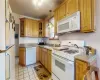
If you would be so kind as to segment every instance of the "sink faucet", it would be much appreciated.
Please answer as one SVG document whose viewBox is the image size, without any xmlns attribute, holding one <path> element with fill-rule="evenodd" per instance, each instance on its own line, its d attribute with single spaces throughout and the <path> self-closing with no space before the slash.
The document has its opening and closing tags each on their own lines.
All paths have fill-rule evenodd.
<svg viewBox="0 0 100 80">
<path fill-rule="evenodd" d="M 77 44 L 72 44 L 74 47 L 79 48 Z"/>
</svg>

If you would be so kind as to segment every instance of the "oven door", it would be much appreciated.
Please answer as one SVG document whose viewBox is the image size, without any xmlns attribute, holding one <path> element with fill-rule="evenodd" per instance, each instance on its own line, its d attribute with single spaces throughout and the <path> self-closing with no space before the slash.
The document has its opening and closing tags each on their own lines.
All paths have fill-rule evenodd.
<svg viewBox="0 0 100 80">
<path fill-rule="evenodd" d="M 74 62 L 67 60 L 55 54 L 52 54 L 52 71 L 54 75 L 56 75 L 59 79 L 60 80 L 74 80 Z M 54 80 L 54 79 L 53 78 L 53 80 Z"/>
</svg>

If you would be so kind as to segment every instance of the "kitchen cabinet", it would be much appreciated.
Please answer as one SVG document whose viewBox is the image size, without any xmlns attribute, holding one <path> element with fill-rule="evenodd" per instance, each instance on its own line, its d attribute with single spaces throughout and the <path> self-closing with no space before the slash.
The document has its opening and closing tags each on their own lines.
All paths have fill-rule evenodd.
<svg viewBox="0 0 100 80">
<path fill-rule="evenodd" d="M 57 27 L 58 15 L 58 10 L 56 8 L 54 15 L 54 19 L 55 23 L 54 21 L 54 26 L 55 34 L 57 34 Z"/>
<path fill-rule="evenodd" d="M 58 19 L 59 20 L 60 20 L 66 16 L 66 5 L 67 4 L 63 3 L 58 10 L 58 16 L 59 14 Z"/>
<path fill-rule="evenodd" d="M 24 18 L 21 18 L 20 21 L 20 36 L 23 37 L 24 37 L 25 32 L 24 29 Z"/>
<path fill-rule="evenodd" d="M 83 80 L 84 74 L 84 73 L 87 69 L 88 67 L 88 63 L 77 59 L 75 61 L 75 77 L 76 79 L 74 80 Z"/>
<path fill-rule="evenodd" d="M 29 19 L 25 18 L 21 18 L 20 21 L 20 36 L 23 37 L 38 37 L 38 33 L 39 31 L 38 30 L 39 26 L 39 22 L 36 20 Z"/>
<path fill-rule="evenodd" d="M 20 51 L 19 56 L 19 64 L 23 66 L 24 66 L 36 63 L 36 47 L 29 47 L 25 48 L 19 48 L 19 53 Z"/>
<path fill-rule="evenodd" d="M 40 52 L 39 54 L 40 50 L 40 47 L 37 47 L 36 50 L 36 62 L 39 62 L 40 60 Z"/>
<path fill-rule="evenodd" d="M 52 51 L 50 50 L 48 50 L 48 68 L 47 68 L 50 73 L 52 73 L 51 67 L 52 65 L 51 66 L 52 62 L 51 63 L 52 59 L 51 61 Z"/>
<path fill-rule="evenodd" d="M 46 35 L 45 30 L 45 20 L 40 20 L 39 23 L 39 37 L 45 37 L 45 33 Z"/>
<path fill-rule="evenodd" d="M 38 32 L 39 22 L 38 21 L 32 20 L 32 36 L 36 37 L 40 36 L 38 34 L 39 30 Z"/>
<path fill-rule="evenodd" d="M 26 64 L 26 48 L 19 48 L 19 64 L 25 66 Z"/>
<path fill-rule="evenodd" d="M 70 16 L 71 15 L 77 11 L 78 11 L 78 0 L 68 0 L 66 3 L 66 16 Z"/>
<path fill-rule="evenodd" d="M 81 13 L 81 32 L 91 32 L 95 30 L 94 19 L 94 12 L 95 4 L 95 0 L 79 0 L 79 10 Z"/>
<path fill-rule="evenodd" d="M 91 32 L 95 31 L 94 17 L 95 13 L 94 15 L 95 11 L 94 13 L 95 5 L 95 0 L 64 0 L 64 2 L 54 11 L 55 25 L 55 33 L 57 31 L 57 27 L 56 26 L 58 21 L 65 17 L 67 17 L 78 11 L 80 11 L 80 18 L 81 18 L 80 22 L 81 26 L 80 24 L 81 29 L 80 32 Z"/>
<path fill-rule="evenodd" d="M 42 48 L 42 47 L 37 47 L 37 50 L 39 50 L 39 53 L 37 53 L 37 60 L 39 60 L 42 64 L 51 73 L 51 53 L 53 52 L 52 51 L 45 48 Z M 37 51 L 38 52 L 38 51 Z M 38 59 L 39 58 L 39 59 Z"/>
</svg>

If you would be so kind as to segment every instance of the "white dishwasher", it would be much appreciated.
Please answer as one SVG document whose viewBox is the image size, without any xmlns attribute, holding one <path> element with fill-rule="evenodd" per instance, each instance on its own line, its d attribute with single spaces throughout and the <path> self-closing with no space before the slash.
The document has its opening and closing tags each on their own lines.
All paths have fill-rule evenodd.
<svg viewBox="0 0 100 80">
<path fill-rule="evenodd" d="M 28 65 L 36 63 L 36 47 L 32 47 L 30 48 L 26 48 L 26 65 Z"/>
</svg>

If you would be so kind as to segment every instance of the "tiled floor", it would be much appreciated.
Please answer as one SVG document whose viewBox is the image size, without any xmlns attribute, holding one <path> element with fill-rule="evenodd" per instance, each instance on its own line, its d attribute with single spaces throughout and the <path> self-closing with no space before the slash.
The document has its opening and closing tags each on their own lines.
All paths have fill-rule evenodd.
<svg viewBox="0 0 100 80">
<path fill-rule="evenodd" d="M 40 63 L 35 64 L 25 67 L 21 67 L 23 66 L 18 65 L 18 58 L 16 58 L 16 62 L 15 71 L 16 69 L 15 73 L 16 77 L 16 80 L 39 80 L 39 79 L 34 69 L 34 66 L 40 65 Z"/>
<path fill-rule="evenodd" d="M 33 67 L 34 67 L 34 65 L 26 66 L 28 67 L 23 67 L 17 64 L 16 65 L 16 69 L 15 67 L 16 72 L 15 70 L 16 80 L 39 80 L 36 74 L 35 75 L 35 71 Z"/>
</svg>

